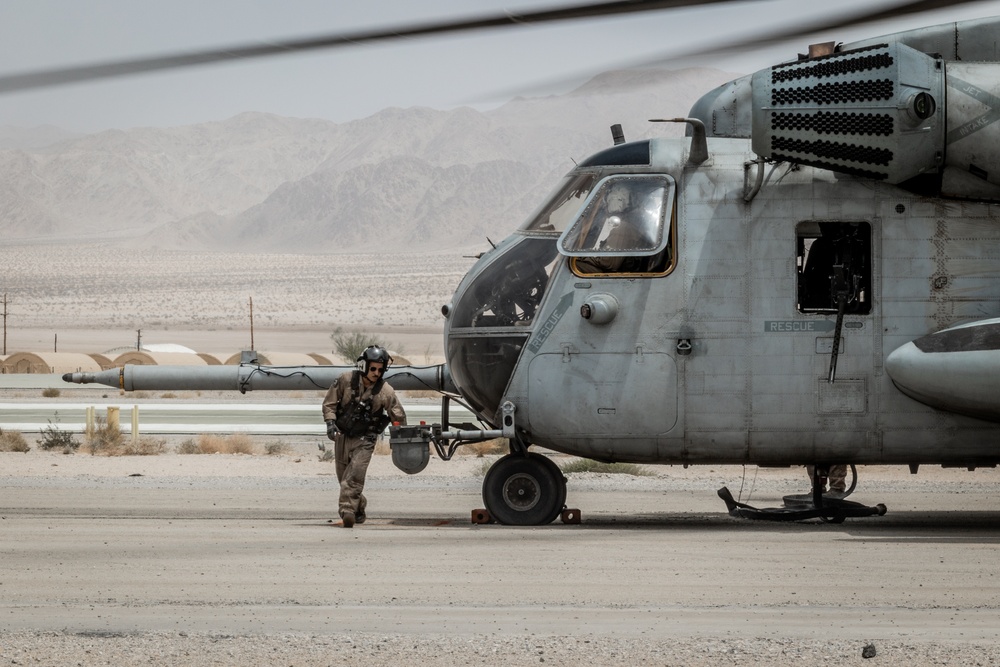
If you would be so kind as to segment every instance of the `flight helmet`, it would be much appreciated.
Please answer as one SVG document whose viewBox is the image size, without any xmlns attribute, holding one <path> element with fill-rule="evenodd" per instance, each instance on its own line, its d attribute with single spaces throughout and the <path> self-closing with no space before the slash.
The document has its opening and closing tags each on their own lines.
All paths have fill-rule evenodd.
<svg viewBox="0 0 1000 667">
<path fill-rule="evenodd" d="M 367 375 L 372 362 L 381 362 L 386 370 L 387 370 L 393 360 L 386 349 L 377 345 L 371 345 L 365 349 L 363 353 L 356 359 L 356 365 L 358 370 Z"/>
</svg>

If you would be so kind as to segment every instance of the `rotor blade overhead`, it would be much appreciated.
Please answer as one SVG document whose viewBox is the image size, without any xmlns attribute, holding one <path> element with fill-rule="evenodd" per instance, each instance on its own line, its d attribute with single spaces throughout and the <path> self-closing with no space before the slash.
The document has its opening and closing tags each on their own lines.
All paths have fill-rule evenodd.
<svg viewBox="0 0 1000 667">
<path fill-rule="evenodd" d="M 859 12 L 825 21 L 819 21 L 756 35 L 740 41 L 685 51 L 666 52 L 656 57 L 607 64 L 609 69 L 629 69 L 646 67 L 695 58 L 708 58 L 755 50 L 803 36 L 849 28 L 874 22 L 946 8 L 953 8 L 966 4 L 973 4 L 981 0 L 913 0 L 887 8 Z M 580 72 L 577 76 L 555 78 L 543 81 L 537 81 L 526 87 L 494 91 L 489 99 L 496 99 L 556 88 L 574 80 L 591 76 L 593 72 Z"/>
<path fill-rule="evenodd" d="M 854 13 L 847 16 L 826 21 L 804 24 L 787 29 L 775 31 L 729 44 L 667 55 L 660 59 L 645 61 L 644 66 L 668 60 L 678 60 L 686 58 L 714 56 L 760 48 L 801 36 L 853 27 L 877 21 L 890 19 L 978 2 L 980 0 L 913 0 L 892 7 Z"/>
<path fill-rule="evenodd" d="M 341 48 L 362 44 L 537 24 L 549 24 L 574 20 L 673 10 L 700 6 L 729 4 L 740 0 L 612 0 L 529 12 L 516 12 L 434 23 L 417 24 L 283 41 L 265 42 L 60 68 L 0 76 L 0 94 L 56 86 L 70 83 L 115 78 L 130 75 L 287 54 Z M 782 30 L 724 45 L 671 54 L 632 65 L 639 66 L 699 56 L 704 57 L 757 48 L 803 35 L 855 26 L 867 23 L 972 3 L 979 0 L 911 0 L 892 7 L 857 13 L 846 17 Z"/>
<path fill-rule="evenodd" d="M 733 2 L 735 0 L 615 0 L 607 2 L 581 4 L 553 9 L 519 13 L 511 12 L 497 15 L 436 23 L 421 24 L 276 42 L 269 42 L 124 60 L 0 76 L 0 93 L 42 88 L 77 82 L 112 78 L 136 74 L 286 54 L 340 48 L 362 44 L 480 30 L 648 12 Z"/>
</svg>

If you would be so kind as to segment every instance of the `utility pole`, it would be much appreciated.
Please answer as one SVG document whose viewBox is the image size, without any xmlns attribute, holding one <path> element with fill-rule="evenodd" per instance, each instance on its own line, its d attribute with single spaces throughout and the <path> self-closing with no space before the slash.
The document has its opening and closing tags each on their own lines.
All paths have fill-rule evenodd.
<svg viewBox="0 0 1000 667">
<path fill-rule="evenodd" d="M 54 334 L 54 345 L 53 352 L 56 353 L 58 352 L 58 334 L 56 334 L 58 333 Z"/>
<path fill-rule="evenodd" d="M 137 351 L 141 351 L 141 329 L 137 329 L 137 338 L 136 349 Z"/>
<path fill-rule="evenodd" d="M 250 328 L 250 350 L 255 350 L 254 343 L 253 317 L 253 309 L 252 296 L 250 296 L 249 299 Z"/>
<path fill-rule="evenodd" d="M 5 291 L 3 301 L 3 355 L 7 355 L 7 302 L 7 294 Z"/>
</svg>

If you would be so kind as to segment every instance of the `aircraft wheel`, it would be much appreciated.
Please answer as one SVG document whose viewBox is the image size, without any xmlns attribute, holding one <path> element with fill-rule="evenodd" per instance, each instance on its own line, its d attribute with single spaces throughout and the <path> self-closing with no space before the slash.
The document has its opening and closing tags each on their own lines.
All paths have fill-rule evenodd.
<svg viewBox="0 0 1000 667">
<path fill-rule="evenodd" d="M 556 465 L 540 454 L 530 453 L 526 456 L 511 453 L 495 462 L 484 478 L 482 496 L 487 509 L 492 517 L 501 524 L 512 525 L 541 525 L 550 523 L 559 515 L 565 503 L 566 491 L 565 479 Z"/>
<path fill-rule="evenodd" d="M 549 458 L 543 455 L 532 453 L 528 456 L 533 456 L 543 465 L 549 468 L 550 472 L 555 478 L 559 487 L 559 496 L 557 502 L 560 512 L 565 506 L 567 492 L 566 479 L 558 465 Z"/>
</svg>

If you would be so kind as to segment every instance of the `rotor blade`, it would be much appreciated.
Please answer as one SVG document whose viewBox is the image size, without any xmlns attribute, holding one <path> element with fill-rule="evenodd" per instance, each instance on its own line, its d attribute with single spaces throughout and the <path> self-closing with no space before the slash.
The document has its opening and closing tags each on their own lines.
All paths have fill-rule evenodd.
<svg viewBox="0 0 1000 667">
<path fill-rule="evenodd" d="M 49 87 L 68 83 L 111 78 L 141 73 L 190 67 L 201 65 L 300 52 L 347 47 L 360 44 L 487 29 L 666 10 L 704 5 L 729 3 L 735 0 L 614 0 L 605 2 L 575 5 L 554 9 L 520 13 L 511 13 L 438 23 L 432 23 L 292 40 L 254 44 L 172 54 L 0 76 L 0 93 Z"/>
<path fill-rule="evenodd" d="M 954 8 L 964 4 L 971 4 L 982 0 L 912 0 L 892 7 L 855 13 L 850 15 L 760 34 L 743 40 L 722 45 L 677 52 L 668 52 L 656 57 L 607 64 L 607 70 L 627 70 L 684 61 L 688 59 L 716 57 L 759 49 L 803 36 L 862 25 L 868 23 L 946 8 Z M 574 76 L 567 76 L 541 81 L 514 89 L 499 90 L 485 98 L 481 97 L 466 103 L 509 98 L 516 95 L 521 95 L 563 87 L 569 82 L 592 77 L 593 71 L 586 71 Z"/>
<path fill-rule="evenodd" d="M 888 8 L 853 13 L 847 16 L 775 31 L 723 46 L 700 49 L 678 54 L 672 54 L 663 58 L 644 62 L 647 65 L 688 58 L 697 57 L 717 56 L 735 52 L 757 49 L 805 35 L 852 27 L 878 21 L 896 18 L 946 8 L 954 9 L 960 5 L 974 3 L 982 0 L 913 0 Z"/>
</svg>

